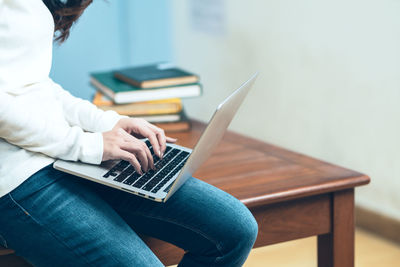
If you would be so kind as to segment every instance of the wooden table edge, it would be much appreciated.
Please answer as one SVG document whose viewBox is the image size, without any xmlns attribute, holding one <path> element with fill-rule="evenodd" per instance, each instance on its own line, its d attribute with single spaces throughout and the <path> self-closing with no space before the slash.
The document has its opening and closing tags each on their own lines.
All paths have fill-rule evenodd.
<svg viewBox="0 0 400 267">
<path fill-rule="evenodd" d="M 361 176 L 349 177 L 339 181 L 330 181 L 324 184 L 320 184 L 315 186 L 311 186 L 295 188 L 291 190 L 284 191 L 271 194 L 270 193 L 265 195 L 252 198 L 241 199 L 239 200 L 249 208 L 254 208 L 278 202 L 281 202 L 301 198 L 334 192 L 352 188 L 359 186 L 368 184 L 370 182 L 370 178 L 365 175 L 359 175 Z"/>
</svg>

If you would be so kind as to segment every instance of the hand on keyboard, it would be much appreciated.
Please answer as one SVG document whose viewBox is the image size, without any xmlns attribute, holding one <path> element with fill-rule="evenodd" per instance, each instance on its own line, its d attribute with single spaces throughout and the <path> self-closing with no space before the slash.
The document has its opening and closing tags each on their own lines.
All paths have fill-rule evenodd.
<svg viewBox="0 0 400 267">
<path fill-rule="evenodd" d="M 153 125 L 142 119 L 130 118 L 121 118 L 111 131 L 105 132 L 103 134 L 103 141 L 104 147 L 102 160 L 118 159 L 122 159 L 131 163 L 137 172 L 140 174 L 149 170 L 155 168 L 152 154 L 147 146 L 140 140 L 137 138 L 148 138 L 153 148 L 156 155 L 163 159 L 166 147 L 166 142 L 176 142 L 176 139 L 166 136 L 163 130 Z"/>
<path fill-rule="evenodd" d="M 165 155 L 166 143 L 176 143 L 177 139 L 166 136 L 163 129 L 159 128 L 143 119 L 137 118 L 122 118 L 117 124 L 114 128 L 117 127 L 124 129 L 128 133 L 132 135 L 137 138 L 148 138 L 150 142 L 154 149 L 155 154 L 161 158 Z"/>
</svg>

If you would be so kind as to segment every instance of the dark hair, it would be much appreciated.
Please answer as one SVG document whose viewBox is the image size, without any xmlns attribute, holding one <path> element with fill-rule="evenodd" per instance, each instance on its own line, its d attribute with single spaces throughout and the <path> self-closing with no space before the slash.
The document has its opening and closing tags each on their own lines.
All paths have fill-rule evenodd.
<svg viewBox="0 0 400 267">
<path fill-rule="evenodd" d="M 71 26 L 76 22 L 83 12 L 92 2 L 92 0 L 43 0 L 44 3 L 50 11 L 53 17 L 55 27 L 54 31 L 55 35 L 55 39 L 54 40 L 60 43 L 64 42 L 68 38 L 70 31 Z"/>
</svg>

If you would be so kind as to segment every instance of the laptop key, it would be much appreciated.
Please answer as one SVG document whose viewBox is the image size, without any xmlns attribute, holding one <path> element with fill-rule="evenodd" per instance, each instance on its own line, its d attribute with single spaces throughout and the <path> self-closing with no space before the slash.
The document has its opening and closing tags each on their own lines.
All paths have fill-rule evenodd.
<svg viewBox="0 0 400 267">
<path fill-rule="evenodd" d="M 112 167 L 107 173 L 103 175 L 104 178 L 108 178 L 110 176 L 116 176 L 126 168 L 129 164 L 129 162 L 122 160 Z"/>
<path fill-rule="evenodd" d="M 182 151 L 181 154 L 185 157 L 189 155 L 190 153 L 186 151 Z"/>
<path fill-rule="evenodd" d="M 111 176 L 116 176 L 116 174 L 114 170 L 112 169 L 110 170 L 105 174 L 104 173 L 103 178 L 107 178 Z"/>
<path fill-rule="evenodd" d="M 164 190 L 164 192 L 168 193 L 169 192 L 171 188 L 174 183 L 172 182 L 171 184 L 167 186 Z"/>
<path fill-rule="evenodd" d="M 150 191 L 156 184 L 152 183 L 147 183 L 142 189 L 146 191 Z"/>
<path fill-rule="evenodd" d="M 154 186 L 156 186 L 163 178 L 165 179 L 166 178 L 165 175 L 167 175 L 178 163 L 182 161 L 182 160 L 185 156 L 180 153 L 171 161 L 154 177 L 141 189 L 148 191 L 152 190 Z M 177 171 L 174 173 L 175 174 Z"/>
<path fill-rule="evenodd" d="M 148 147 L 152 146 L 151 145 L 150 141 L 148 140 L 145 141 L 145 142 Z"/>
<path fill-rule="evenodd" d="M 173 178 L 176 173 L 170 173 L 167 177 L 166 176 L 164 180 L 163 178 L 163 181 L 158 185 L 162 187 L 163 186 L 170 180 Z"/>
<path fill-rule="evenodd" d="M 151 177 L 154 173 L 148 172 L 146 173 L 137 181 L 136 182 L 136 183 L 132 185 L 134 187 L 141 188 Z"/>
<path fill-rule="evenodd" d="M 148 191 L 149 191 L 155 187 L 165 176 L 165 174 L 164 174 L 160 172 L 161 173 L 159 173 L 148 182 L 142 189 Z"/>
<path fill-rule="evenodd" d="M 153 159 L 155 155 L 154 152 L 153 147 L 150 147 L 149 149 L 151 153 L 151 154 L 153 157 Z"/>
<path fill-rule="evenodd" d="M 113 172 L 118 172 L 124 170 L 129 164 L 129 162 L 125 161 L 121 161 L 115 165 L 111 170 Z"/>
<path fill-rule="evenodd" d="M 127 168 L 120 174 L 115 178 L 114 177 L 114 181 L 121 182 L 123 181 L 130 175 L 135 171 L 133 167 L 133 165 L 132 167 L 131 165 Z"/>
<path fill-rule="evenodd" d="M 121 169 L 122 170 L 129 166 L 131 164 L 127 161 L 122 160 L 118 165 Z"/>
<path fill-rule="evenodd" d="M 130 185 L 134 183 L 141 175 L 139 173 L 135 172 L 134 172 L 131 176 L 122 183 L 129 185 Z"/>
</svg>

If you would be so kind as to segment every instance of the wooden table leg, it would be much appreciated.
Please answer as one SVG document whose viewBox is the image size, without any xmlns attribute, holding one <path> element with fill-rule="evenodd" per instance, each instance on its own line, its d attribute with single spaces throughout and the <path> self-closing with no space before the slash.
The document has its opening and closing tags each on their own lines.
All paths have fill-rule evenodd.
<svg viewBox="0 0 400 267">
<path fill-rule="evenodd" d="M 339 191 L 332 194 L 332 226 L 331 233 L 318 236 L 318 267 L 354 267 L 354 236 L 355 232 L 354 219 L 354 189 L 347 189 L 349 190 Z"/>
</svg>

